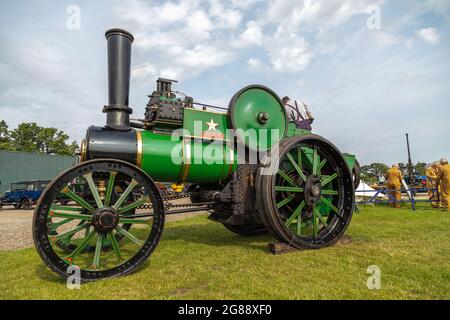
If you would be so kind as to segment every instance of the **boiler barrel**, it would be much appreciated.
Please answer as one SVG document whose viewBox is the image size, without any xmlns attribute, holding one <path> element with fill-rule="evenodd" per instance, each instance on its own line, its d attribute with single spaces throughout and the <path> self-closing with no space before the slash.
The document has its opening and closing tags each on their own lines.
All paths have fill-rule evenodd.
<svg viewBox="0 0 450 320">
<path fill-rule="evenodd" d="M 149 174 L 153 180 L 163 182 L 215 184 L 214 185 L 226 183 L 231 177 L 237 166 L 237 150 L 224 143 L 212 143 L 181 137 L 173 137 L 169 135 L 159 134 L 146 131 L 131 130 L 126 132 L 110 129 L 106 127 L 98 127 L 92 126 L 88 129 L 86 137 L 82 144 L 82 161 L 103 158 L 115 158 L 136 164 Z"/>
<path fill-rule="evenodd" d="M 149 131 L 137 131 L 138 149 L 137 164 L 155 180 L 167 182 L 215 184 L 225 183 L 231 176 L 237 165 L 237 159 L 236 150 L 228 145 L 223 143 L 210 143 L 187 138 L 173 138 L 169 135 L 156 134 Z"/>
</svg>

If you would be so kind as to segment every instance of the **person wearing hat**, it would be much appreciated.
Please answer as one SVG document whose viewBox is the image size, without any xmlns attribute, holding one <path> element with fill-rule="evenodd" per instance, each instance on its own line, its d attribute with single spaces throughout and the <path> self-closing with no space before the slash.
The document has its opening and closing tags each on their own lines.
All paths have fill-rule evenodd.
<svg viewBox="0 0 450 320">
<path fill-rule="evenodd" d="M 401 189 L 403 177 L 398 165 L 396 164 L 395 164 L 387 171 L 386 176 L 387 186 L 388 192 L 395 201 L 391 204 L 395 208 L 400 208 L 401 194 Z"/>
<path fill-rule="evenodd" d="M 301 129 L 308 130 L 312 130 L 312 124 L 314 120 L 313 116 L 307 105 L 303 102 L 298 103 L 296 100 L 293 100 L 287 96 L 282 98 L 282 102 L 288 116 L 289 121 L 295 123 L 296 127 Z"/>
<path fill-rule="evenodd" d="M 439 206 L 439 198 L 437 190 L 436 191 L 437 186 L 436 182 L 437 178 L 437 164 L 438 163 L 434 162 L 427 167 L 426 172 L 428 194 L 428 195 L 432 208 L 438 208 Z"/>
<path fill-rule="evenodd" d="M 448 162 L 448 159 L 444 158 L 443 157 L 440 161 L 441 168 L 440 166 L 437 178 L 437 183 L 440 184 L 441 190 L 441 203 L 444 210 L 450 211 L 450 166 Z"/>
</svg>

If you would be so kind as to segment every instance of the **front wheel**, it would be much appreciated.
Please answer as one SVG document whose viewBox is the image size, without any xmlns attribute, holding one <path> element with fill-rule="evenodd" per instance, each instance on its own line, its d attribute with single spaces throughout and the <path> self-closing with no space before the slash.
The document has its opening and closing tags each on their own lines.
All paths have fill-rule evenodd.
<svg viewBox="0 0 450 320">
<path fill-rule="evenodd" d="M 33 237 L 35 246 L 42 259 L 50 269 L 65 278 L 72 275 L 74 267 L 79 270 L 80 280 L 84 282 L 130 274 L 143 264 L 157 246 L 163 229 L 164 221 L 163 203 L 158 190 L 149 176 L 139 168 L 126 162 L 110 159 L 99 159 L 82 163 L 64 172 L 50 183 L 43 193 L 34 213 L 33 224 Z M 77 179 L 84 180 L 87 189 L 81 196 L 73 192 L 69 187 L 70 183 Z M 152 204 L 152 209 L 144 213 L 128 214 L 141 205 L 148 202 Z M 61 192 L 75 203 L 63 206 L 56 203 Z M 131 201 L 126 201 L 136 194 L 141 195 Z M 68 253 L 67 247 L 72 248 Z"/>
</svg>

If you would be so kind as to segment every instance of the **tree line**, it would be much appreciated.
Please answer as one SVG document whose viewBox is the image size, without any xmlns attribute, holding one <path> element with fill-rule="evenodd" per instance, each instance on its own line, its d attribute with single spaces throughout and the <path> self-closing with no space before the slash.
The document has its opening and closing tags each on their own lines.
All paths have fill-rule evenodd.
<svg viewBox="0 0 450 320">
<path fill-rule="evenodd" d="M 361 166 L 361 177 L 365 182 L 370 183 L 376 183 L 383 180 L 385 176 L 387 171 L 391 167 L 383 163 L 371 163 L 373 164 L 365 165 Z M 423 162 L 417 162 L 413 167 L 413 172 L 417 175 L 424 176 L 425 174 L 427 164 Z M 404 163 L 399 163 L 400 169 L 404 176 L 408 176 L 408 165 Z"/>
<path fill-rule="evenodd" d="M 79 147 L 75 140 L 69 143 L 68 144 L 69 136 L 64 132 L 52 127 L 42 127 L 33 122 L 29 123 L 20 123 L 17 128 L 10 130 L 8 125 L 5 120 L 0 120 L 0 150 L 29 152 L 46 154 L 69 155 L 74 155 L 77 151 Z"/>
</svg>

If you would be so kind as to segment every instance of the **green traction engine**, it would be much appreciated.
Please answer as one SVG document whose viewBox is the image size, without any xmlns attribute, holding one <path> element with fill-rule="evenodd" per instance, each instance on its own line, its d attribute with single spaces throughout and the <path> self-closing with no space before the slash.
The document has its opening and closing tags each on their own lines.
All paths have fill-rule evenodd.
<svg viewBox="0 0 450 320">
<path fill-rule="evenodd" d="M 354 206 L 354 185 L 359 178 L 358 163 L 353 155 L 343 154 L 331 143 L 322 137 L 297 128 L 294 123 L 290 123 L 278 95 L 268 88 L 258 85 L 250 85 L 238 91 L 232 98 L 228 107 L 221 112 L 196 102 L 190 97 L 172 90 L 172 80 L 158 78 L 156 90 L 150 95 L 143 119 L 130 120 L 129 94 L 132 34 L 120 29 L 113 29 L 106 32 L 108 56 L 108 104 L 102 109 L 106 116 L 106 126 L 90 126 L 80 149 L 81 159 L 79 164 L 61 174 L 50 183 L 42 195 L 34 213 L 33 236 L 37 251 L 49 268 L 66 279 L 76 270 L 83 282 L 129 274 L 145 262 L 156 247 L 163 231 L 165 215 L 196 211 L 209 211 L 209 219 L 219 222 L 230 231 L 243 236 L 253 236 L 270 233 L 278 240 L 296 248 L 317 249 L 332 245 L 342 236 L 350 223 Z M 162 182 L 188 185 L 186 192 L 178 195 L 163 195 L 156 186 Z M 62 204 L 58 201 L 62 194 L 71 201 Z M 180 204 L 177 198 L 190 198 L 190 203 Z"/>
</svg>

